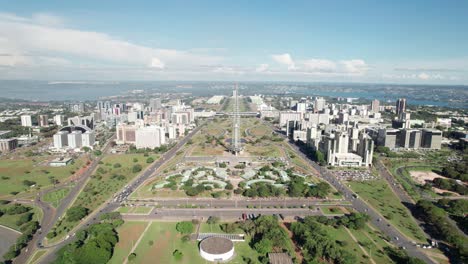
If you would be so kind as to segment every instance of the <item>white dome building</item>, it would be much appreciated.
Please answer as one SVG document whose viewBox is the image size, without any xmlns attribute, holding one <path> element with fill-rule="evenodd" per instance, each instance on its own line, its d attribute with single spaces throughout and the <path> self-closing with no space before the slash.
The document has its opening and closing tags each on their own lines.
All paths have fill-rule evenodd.
<svg viewBox="0 0 468 264">
<path fill-rule="evenodd" d="M 200 246 L 200 254 L 204 259 L 212 262 L 219 261 L 226 261 L 232 258 L 234 254 L 234 247 L 233 243 L 230 239 L 219 237 L 208 237 L 201 241 Z"/>
</svg>

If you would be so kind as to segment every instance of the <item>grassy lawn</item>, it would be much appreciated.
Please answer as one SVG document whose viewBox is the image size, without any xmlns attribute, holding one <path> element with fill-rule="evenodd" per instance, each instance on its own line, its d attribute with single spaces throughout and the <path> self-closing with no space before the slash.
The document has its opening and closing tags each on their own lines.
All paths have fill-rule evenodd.
<svg viewBox="0 0 468 264">
<path fill-rule="evenodd" d="M 114 253 L 108 264 L 122 264 L 131 252 L 130 251 L 137 241 L 149 223 L 150 222 L 126 222 L 121 226 L 117 230 L 119 237 L 119 241 L 116 245 L 114 249 Z"/>
<path fill-rule="evenodd" d="M 31 212 L 33 213 L 32 220 L 32 221 L 36 221 L 40 222 L 42 219 L 43 214 L 40 208 L 33 206 L 29 205 L 25 205 L 26 207 L 30 207 L 32 209 L 28 212 L 26 212 L 22 214 L 9 215 L 5 214 L 0 217 L 0 225 L 6 226 L 8 227 L 19 231 L 20 225 L 19 227 L 15 222 L 19 220 L 21 216 Z M 14 203 L 9 203 L 11 204 L 4 205 L 0 205 L 0 210 L 5 210 L 9 207 L 14 205 Z"/>
<path fill-rule="evenodd" d="M 26 192 L 35 192 L 39 188 L 50 186 L 53 184 L 50 179 L 51 176 L 60 181 L 64 180 L 70 176 L 85 165 L 85 158 L 83 157 L 78 159 L 72 164 L 62 167 L 51 167 L 47 165 L 48 161 L 54 158 L 50 156 L 41 156 L 37 157 L 34 157 L 18 159 L 0 159 L 0 197 L 4 197 L 11 196 L 12 191 L 21 193 Z M 26 180 L 36 182 L 36 186 L 34 187 L 27 186 L 22 182 Z"/>
<path fill-rule="evenodd" d="M 207 262 L 199 256 L 198 242 L 192 241 L 186 242 L 182 242 L 180 233 L 179 235 L 175 229 L 176 223 L 174 222 L 152 222 L 151 225 L 136 248 L 135 252 L 137 256 L 135 260 L 128 263 L 155 263 L 155 259 L 160 263 L 205 264 Z M 258 254 L 249 246 L 248 241 L 243 242 L 235 242 L 235 258 L 228 263 L 245 263 L 242 259 L 243 256 L 247 256 L 255 259 L 258 258 Z M 183 253 L 183 258 L 179 261 L 175 260 L 171 253 L 177 249 Z M 113 254 L 121 254 L 117 252 Z M 153 241 L 152 246 L 150 241 Z"/>
<path fill-rule="evenodd" d="M 336 207 L 326 207 L 322 206 L 320 208 L 323 213 L 323 214 L 328 215 L 333 215 L 344 214 L 344 212 L 340 209 L 342 208 Z"/>
<path fill-rule="evenodd" d="M 361 230 L 357 230 L 349 229 L 353 236 L 357 239 L 359 244 L 368 252 L 370 257 L 377 263 L 392 263 L 391 259 L 384 253 L 383 247 L 387 246 L 385 242 L 381 239 L 377 239 L 374 235 L 374 237 L 369 234 L 374 232 L 368 227 Z"/>
<path fill-rule="evenodd" d="M 48 251 L 46 250 L 39 250 L 35 252 L 28 262 L 28 264 L 35 264 L 40 258 L 41 257 Z"/>
<path fill-rule="evenodd" d="M 70 191 L 70 188 L 72 187 L 64 187 L 48 193 L 47 193 L 43 198 L 44 201 L 49 203 L 56 208 L 60 205 L 62 199 L 67 196 Z"/>
<path fill-rule="evenodd" d="M 343 227 L 336 229 L 332 227 L 328 226 L 323 226 L 326 228 L 328 235 L 336 240 L 334 241 L 340 241 L 343 249 L 347 251 L 356 256 L 358 263 L 366 264 L 370 262 L 369 261 L 368 259 L 363 256 L 365 256 L 361 249 L 359 247 Z"/>
<path fill-rule="evenodd" d="M 263 146 L 260 145 L 256 146 L 249 144 L 245 146 L 245 151 L 249 153 L 249 154 L 253 156 L 268 157 L 283 157 L 283 156 L 280 151 L 278 146 L 271 144 Z"/>
<path fill-rule="evenodd" d="M 147 214 L 154 208 L 152 207 L 147 207 L 138 206 L 134 207 L 120 207 L 116 210 L 121 213 L 136 214 Z"/>
<path fill-rule="evenodd" d="M 405 235 L 415 241 L 423 242 L 426 240 L 423 232 L 417 224 L 415 220 L 411 215 L 407 208 L 402 204 L 384 180 L 372 180 L 374 181 L 360 182 L 346 182 L 351 186 L 352 190 L 358 194 L 363 199 L 370 204 L 377 210 L 391 223 Z"/>
<path fill-rule="evenodd" d="M 78 206 L 82 206 L 88 208 L 91 212 L 102 204 L 107 200 L 138 174 L 141 172 L 133 172 L 132 167 L 137 164 L 142 165 L 143 171 L 149 164 L 145 162 L 148 157 L 146 157 L 142 154 L 123 154 L 121 155 L 110 155 L 103 158 L 102 163 L 93 174 L 85 187 L 71 207 Z M 78 223 L 76 222 L 70 222 L 65 218 L 59 221 L 58 221 L 54 229 L 57 235 L 57 236 L 47 242 L 52 243 L 60 239 Z M 150 155 L 149 157 L 157 158 L 157 155 Z M 118 162 L 121 166 L 119 167 L 115 166 Z"/>
</svg>

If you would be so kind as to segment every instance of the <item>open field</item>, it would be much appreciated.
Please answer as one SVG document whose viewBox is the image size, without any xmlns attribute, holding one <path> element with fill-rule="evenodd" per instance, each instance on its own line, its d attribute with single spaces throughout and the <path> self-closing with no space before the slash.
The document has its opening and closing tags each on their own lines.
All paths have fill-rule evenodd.
<svg viewBox="0 0 468 264">
<path fill-rule="evenodd" d="M 412 170 L 408 172 L 414 180 L 418 183 L 422 185 L 423 185 L 427 182 L 431 182 L 436 178 L 440 178 L 449 179 L 436 173 L 432 171 L 418 171 Z M 438 194 L 446 193 L 450 193 L 455 196 L 456 196 L 460 195 L 458 193 L 432 187 L 433 190 Z"/>
<path fill-rule="evenodd" d="M 126 222 L 121 226 L 117 230 L 119 237 L 119 241 L 116 245 L 114 249 L 114 253 L 111 259 L 107 264 L 122 264 L 131 252 L 132 247 L 134 246 L 145 229 L 150 223 L 148 222 Z"/>
<path fill-rule="evenodd" d="M 401 204 L 397 196 L 392 191 L 384 180 L 375 180 L 371 181 L 359 182 L 355 181 L 345 183 L 351 186 L 351 189 L 358 194 L 361 198 L 372 206 L 399 230 L 408 237 L 414 241 L 425 242 L 425 237 L 423 232 L 414 219 L 411 214 L 405 206 Z"/>
<path fill-rule="evenodd" d="M 249 104 L 247 101 L 247 97 L 238 97 L 239 112 L 246 112 L 251 111 Z M 233 97 L 227 97 L 226 100 L 229 100 L 225 105 L 223 109 L 221 109 L 222 111 L 227 112 L 232 112 L 234 111 L 234 107 L 235 101 Z"/>
<path fill-rule="evenodd" d="M 52 177 L 59 181 L 63 180 L 74 174 L 77 170 L 85 166 L 85 158 L 83 157 L 78 159 L 72 164 L 62 167 L 51 167 L 47 165 L 47 161 L 54 158 L 50 156 L 41 156 L 37 157 L 32 157 L 20 159 L 0 159 L 0 197 L 4 197 L 11 196 L 12 193 L 17 192 L 21 193 L 24 192 L 33 192 L 37 191 L 37 187 L 42 188 L 53 185 L 52 181 L 49 179 Z M 34 187 L 27 186 L 24 182 L 26 180 L 36 183 Z"/>
<path fill-rule="evenodd" d="M 42 218 L 42 211 L 37 207 L 30 205 L 24 205 L 31 208 L 33 208 L 28 212 L 24 212 L 26 213 L 12 215 L 4 214 L 0 217 L 0 225 L 2 225 L 19 231 L 19 227 L 16 223 L 20 218 L 22 216 L 31 212 L 33 213 L 32 220 L 32 221 L 36 221 L 40 222 Z M 11 203 L 7 205 L 0 205 L 0 210 L 4 210 L 11 206 L 15 203 Z"/>
<path fill-rule="evenodd" d="M 103 158 L 101 163 L 91 177 L 71 207 L 80 206 L 87 208 L 92 211 L 102 204 L 132 179 L 141 171 L 134 171 L 133 169 L 135 165 L 140 165 L 143 171 L 149 164 L 145 162 L 147 158 L 152 157 L 156 159 L 157 155 L 152 155 L 145 157 L 144 154 L 119 154 L 115 155 L 110 155 Z M 68 222 L 66 217 L 58 222 L 53 230 L 58 235 L 47 242 L 53 243 L 62 237 L 78 223 L 76 222 Z M 120 163 L 120 166 L 115 165 Z"/>
<path fill-rule="evenodd" d="M 48 193 L 44 195 L 43 199 L 44 201 L 49 203 L 56 208 L 58 207 L 61 202 L 62 199 L 67 196 L 70 191 L 70 188 L 72 187 L 64 187 Z"/>
<path fill-rule="evenodd" d="M 182 242 L 180 233 L 179 235 L 175 229 L 176 223 L 172 222 L 152 222 L 150 227 L 143 235 L 142 239 L 135 249 L 136 259 L 130 263 L 155 263 L 155 259 L 162 263 L 205 264 L 207 262 L 199 256 L 198 242 L 192 241 L 186 242 Z M 244 242 L 235 242 L 235 258 L 228 263 L 238 264 L 243 263 L 242 256 L 247 256 L 255 259 L 259 256 L 254 250 L 249 247 L 248 240 Z M 114 255 L 123 256 L 130 254 L 129 250 L 132 246 L 128 246 L 125 248 L 119 248 L 117 245 Z M 172 252 L 177 249 L 183 253 L 182 260 L 178 261 L 172 256 Z M 114 262 L 114 256 L 110 263 L 123 263 L 121 262 Z M 127 223 L 122 226 L 125 227 Z"/>
<path fill-rule="evenodd" d="M 342 208 L 333 206 L 321 206 L 320 209 L 324 215 L 343 215 L 345 213 Z"/>
</svg>

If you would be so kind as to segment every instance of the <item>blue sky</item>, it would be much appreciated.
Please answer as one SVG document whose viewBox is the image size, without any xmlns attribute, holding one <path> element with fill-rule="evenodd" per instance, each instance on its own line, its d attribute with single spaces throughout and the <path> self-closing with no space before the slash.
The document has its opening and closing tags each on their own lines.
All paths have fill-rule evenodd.
<svg viewBox="0 0 468 264">
<path fill-rule="evenodd" d="M 468 1 L 264 1 L 19 1 L 4 1 L 0 14 L 0 79 L 59 79 L 68 80 L 87 79 L 120 80 L 261 80 L 411 83 L 448 84 L 468 84 Z"/>
</svg>

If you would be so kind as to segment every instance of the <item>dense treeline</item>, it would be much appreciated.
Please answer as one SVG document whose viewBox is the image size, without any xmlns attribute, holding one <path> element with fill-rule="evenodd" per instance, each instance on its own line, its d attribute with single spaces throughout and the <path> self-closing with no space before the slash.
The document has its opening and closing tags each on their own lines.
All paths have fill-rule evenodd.
<svg viewBox="0 0 468 264">
<path fill-rule="evenodd" d="M 459 232 L 453 224 L 449 222 L 447 214 L 443 209 L 437 206 L 430 201 L 425 200 L 421 200 L 417 203 L 415 212 L 417 217 L 422 220 L 429 225 L 430 230 L 433 236 L 437 238 L 445 241 L 453 247 L 456 257 L 460 263 L 468 263 L 468 239 L 464 235 L 459 233 Z"/>
<path fill-rule="evenodd" d="M 443 168 L 442 171 L 442 175 L 449 178 L 463 181 L 464 182 L 468 182 L 468 154 L 463 155 L 463 156 L 461 161 L 456 161 L 447 163 Z"/>
<path fill-rule="evenodd" d="M 462 195 L 467 195 L 468 193 L 468 187 L 466 187 L 463 183 L 459 183 L 455 180 L 454 179 L 434 178 L 432 182 L 434 186 L 440 189 L 446 190 L 458 193 Z"/>
<path fill-rule="evenodd" d="M 323 260 L 329 263 L 348 264 L 353 264 L 357 262 L 356 256 L 346 251 L 330 236 L 328 234 L 321 224 L 316 221 L 316 218 L 312 217 L 306 217 L 303 222 L 295 222 L 291 224 L 291 230 L 293 233 L 294 239 L 302 249 L 305 263 L 317 263 L 322 260 Z"/>
<path fill-rule="evenodd" d="M 251 197 L 278 197 L 286 195 L 290 197 L 311 197 L 324 198 L 328 195 L 331 190 L 331 188 L 329 184 L 325 182 L 321 182 L 315 185 L 310 185 L 305 182 L 304 178 L 297 176 L 290 175 L 291 180 L 285 184 L 287 188 L 280 187 L 267 183 L 260 182 L 258 183 L 254 183 L 249 186 L 251 188 L 245 188 L 242 193 L 244 196 Z"/>
<path fill-rule="evenodd" d="M 115 229 L 123 223 L 123 222 L 118 216 L 112 215 L 111 215 L 100 218 L 105 220 L 105 222 L 91 225 L 88 229 L 77 231 L 75 241 L 61 248 L 57 254 L 57 259 L 52 263 L 57 264 L 85 263 L 102 264 L 107 263 L 112 256 L 114 247 L 118 241 L 118 235 Z"/>
<path fill-rule="evenodd" d="M 442 199 L 438 200 L 437 205 L 442 208 L 450 214 L 450 217 L 456 221 L 460 229 L 462 229 L 467 235 L 468 233 L 468 217 L 464 216 L 468 214 L 468 200 L 462 199 L 453 200 L 445 199 Z"/>
<path fill-rule="evenodd" d="M 16 241 L 3 256 L 5 263 L 11 263 L 11 260 L 18 256 L 23 248 L 27 246 L 28 243 L 39 228 L 40 226 L 38 221 L 32 221 L 34 213 L 31 212 L 32 208 L 27 206 L 24 206 L 20 204 L 14 204 L 0 211 L 0 218 L 4 215 L 21 215 L 15 223 L 19 228 L 22 233 L 17 239 Z M 1 204 L 7 204 L 7 201 L 2 201 Z"/>
<path fill-rule="evenodd" d="M 267 254 L 271 252 L 288 252 L 292 256 L 294 256 L 294 252 L 292 244 L 285 229 L 280 226 L 276 217 L 272 216 L 261 216 L 254 220 L 246 220 L 246 221 L 237 223 L 239 227 L 252 237 L 251 245 L 260 255 L 260 261 L 263 263 L 268 263 L 268 258 Z M 244 260 L 247 262 L 253 262 L 250 260 Z"/>
<path fill-rule="evenodd" d="M 333 226 L 333 227 L 337 228 L 341 226 L 345 226 L 345 227 L 358 230 L 364 228 L 366 224 L 370 219 L 369 215 L 361 213 L 353 213 L 347 214 L 339 217 L 329 218 L 322 216 L 315 217 L 315 220 L 320 223 L 327 225 Z"/>
</svg>

